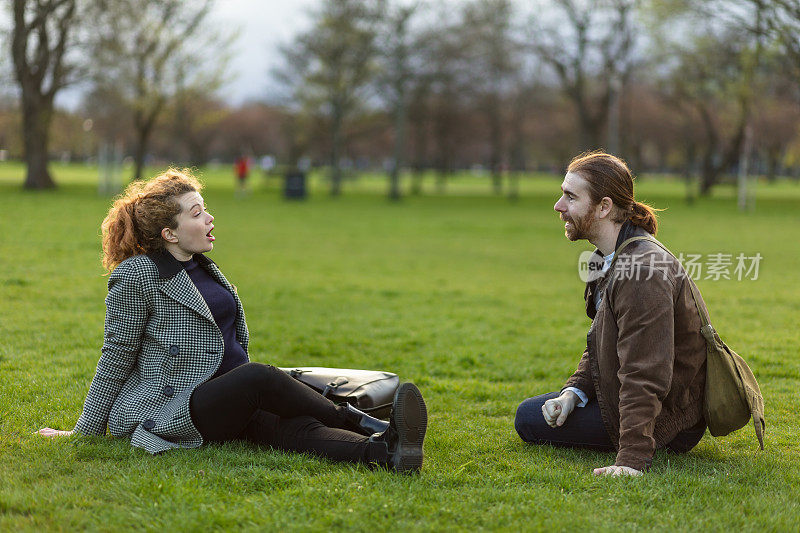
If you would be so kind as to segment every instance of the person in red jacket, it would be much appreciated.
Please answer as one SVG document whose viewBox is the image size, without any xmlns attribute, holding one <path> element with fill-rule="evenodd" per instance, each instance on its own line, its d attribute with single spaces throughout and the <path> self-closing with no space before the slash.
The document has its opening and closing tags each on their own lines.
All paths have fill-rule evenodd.
<svg viewBox="0 0 800 533">
<path fill-rule="evenodd" d="M 237 179 L 239 190 L 242 193 L 246 192 L 246 184 L 249 173 L 249 168 L 250 166 L 248 157 L 242 155 L 236 159 L 234 164 L 234 168 Z"/>
</svg>

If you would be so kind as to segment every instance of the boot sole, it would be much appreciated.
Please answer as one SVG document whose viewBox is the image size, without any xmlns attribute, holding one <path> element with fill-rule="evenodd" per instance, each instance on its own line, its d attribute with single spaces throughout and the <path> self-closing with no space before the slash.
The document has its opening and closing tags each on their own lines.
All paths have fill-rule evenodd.
<svg viewBox="0 0 800 533">
<path fill-rule="evenodd" d="M 426 405 L 419 389 L 413 383 L 402 383 L 396 392 L 394 400 L 394 407 L 392 413 L 392 422 L 398 434 L 398 443 L 393 466 L 397 472 L 415 472 L 421 469 L 424 455 L 423 450 L 423 443 L 427 426 L 428 418 Z"/>
</svg>

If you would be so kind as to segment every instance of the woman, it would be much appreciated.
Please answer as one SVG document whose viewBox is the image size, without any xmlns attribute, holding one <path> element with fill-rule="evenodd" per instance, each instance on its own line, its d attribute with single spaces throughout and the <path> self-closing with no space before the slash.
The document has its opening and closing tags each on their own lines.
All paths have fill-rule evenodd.
<svg viewBox="0 0 800 533">
<path fill-rule="evenodd" d="M 102 354 L 81 415 L 73 431 L 39 430 L 41 435 L 104 435 L 107 427 L 112 435 L 129 437 L 132 444 L 155 454 L 175 447 L 192 448 L 204 443 L 243 439 L 280 449 L 314 453 L 331 459 L 384 465 L 399 472 L 420 470 L 428 412 L 421 394 L 415 385 L 405 382 L 397 390 L 389 423 L 365 415 L 348 404 L 337 405 L 273 366 L 248 361 L 248 332 L 243 309 L 235 290 L 215 264 L 203 254 L 214 249 L 214 217 L 206 210 L 198 181 L 187 171 L 169 170 L 151 181 L 132 184 L 114 204 L 103 222 L 103 264 L 110 274 Z"/>
</svg>

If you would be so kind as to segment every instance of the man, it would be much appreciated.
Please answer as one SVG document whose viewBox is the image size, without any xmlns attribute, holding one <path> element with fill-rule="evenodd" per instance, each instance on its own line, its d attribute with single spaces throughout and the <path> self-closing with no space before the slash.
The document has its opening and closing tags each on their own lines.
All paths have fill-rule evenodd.
<svg viewBox="0 0 800 533">
<path fill-rule="evenodd" d="M 636 240 L 617 250 L 629 237 L 654 237 L 658 226 L 653 209 L 634 200 L 633 177 L 623 160 L 605 153 L 596 152 L 576 157 L 569 166 L 561 187 L 562 195 L 553 207 L 565 224 L 565 235 L 571 242 L 584 238 L 596 246 L 593 262 L 602 266 L 592 280 L 587 281 L 585 292 L 586 313 L 592 320 L 585 350 L 575 373 L 568 379 L 562 391 L 526 399 L 518 408 L 514 427 L 524 441 L 534 443 L 617 451 L 615 464 L 594 469 L 596 475 L 639 475 L 650 467 L 655 448 L 665 448 L 678 453 L 688 451 L 700 441 L 705 430 L 702 407 L 706 373 L 706 343 L 700 332 L 702 326 L 684 269 L 677 260 L 652 240 Z"/>
</svg>

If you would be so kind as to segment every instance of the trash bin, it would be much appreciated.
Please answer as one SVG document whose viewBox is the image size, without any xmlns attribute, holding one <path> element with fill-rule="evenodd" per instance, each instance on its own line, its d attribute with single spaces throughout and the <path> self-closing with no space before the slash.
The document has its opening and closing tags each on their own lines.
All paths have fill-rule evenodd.
<svg viewBox="0 0 800 533">
<path fill-rule="evenodd" d="M 304 199 L 306 196 L 306 176 L 305 172 L 297 170 L 290 170 L 285 174 L 284 193 L 284 197 L 288 199 Z"/>
</svg>

